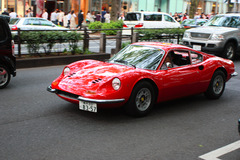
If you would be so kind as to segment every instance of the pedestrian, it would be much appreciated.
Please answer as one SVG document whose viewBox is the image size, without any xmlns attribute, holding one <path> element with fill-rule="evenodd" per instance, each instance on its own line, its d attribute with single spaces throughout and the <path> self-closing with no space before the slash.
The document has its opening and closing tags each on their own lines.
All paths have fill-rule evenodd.
<svg viewBox="0 0 240 160">
<path fill-rule="evenodd" d="M 48 14 L 47 9 L 44 9 L 43 11 L 42 18 L 47 19 L 48 19 Z"/>
<path fill-rule="evenodd" d="M 82 25 L 82 23 L 84 20 L 83 13 L 81 9 L 78 15 L 78 24 L 77 28 L 80 29 L 81 29 Z"/>
<path fill-rule="evenodd" d="M 68 13 L 66 12 L 64 13 L 63 22 L 63 26 L 67 28 L 68 28 Z"/>
<path fill-rule="evenodd" d="M 57 12 L 56 14 L 57 10 L 56 10 L 52 12 L 50 18 L 50 19 L 53 23 L 57 25 Z"/>
<path fill-rule="evenodd" d="M 89 24 L 91 22 L 92 16 L 90 12 L 91 11 L 88 11 L 86 17 L 86 23 Z"/>
<path fill-rule="evenodd" d="M 96 15 L 96 21 L 101 21 L 101 15 L 99 11 L 98 11 Z"/>
<path fill-rule="evenodd" d="M 63 26 L 63 22 L 64 12 L 61 10 L 59 10 L 59 13 L 57 18 L 59 23 L 59 25 Z"/>
<path fill-rule="evenodd" d="M 101 22 L 104 23 L 105 21 L 104 15 L 108 12 L 106 12 L 106 8 L 104 8 L 104 10 L 102 12 L 101 19 L 102 17 Z"/>
<path fill-rule="evenodd" d="M 15 10 L 12 8 L 10 14 L 9 13 L 10 18 L 16 18 L 17 17 L 17 13 L 13 11 Z"/>
<path fill-rule="evenodd" d="M 4 12 L 2 12 L 2 15 L 6 15 L 9 16 L 9 13 L 8 13 L 6 8 L 3 9 Z"/>
<path fill-rule="evenodd" d="M 26 17 L 33 17 L 33 12 L 31 8 L 29 8 L 28 11 L 28 16 Z"/>
<path fill-rule="evenodd" d="M 70 24 L 71 16 L 71 12 L 69 11 L 67 15 L 68 23 L 67 28 L 70 28 Z"/>
<path fill-rule="evenodd" d="M 95 16 L 96 12 L 94 11 L 93 10 L 91 15 L 92 15 L 90 22 L 91 21 L 92 22 L 96 21 L 96 14 Z"/>
<path fill-rule="evenodd" d="M 106 23 L 110 23 L 110 14 L 107 10 L 107 12 L 104 16 L 105 20 Z"/>
<path fill-rule="evenodd" d="M 70 29 L 75 29 L 76 27 L 76 23 L 75 18 L 76 16 L 73 9 L 71 12 L 70 26 Z"/>
</svg>

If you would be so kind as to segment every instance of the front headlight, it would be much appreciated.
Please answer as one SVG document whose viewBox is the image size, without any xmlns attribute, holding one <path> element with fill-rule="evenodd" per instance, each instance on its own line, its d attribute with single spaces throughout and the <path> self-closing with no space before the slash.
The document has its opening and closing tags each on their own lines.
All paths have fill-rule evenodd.
<svg viewBox="0 0 240 160">
<path fill-rule="evenodd" d="M 185 32 L 183 37 L 186 38 L 190 38 L 190 32 Z"/>
<path fill-rule="evenodd" d="M 209 39 L 212 40 L 224 40 L 224 36 L 220 34 L 212 34 L 211 38 Z"/>
<path fill-rule="evenodd" d="M 112 82 L 112 86 L 114 90 L 119 90 L 121 86 L 121 82 L 120 79 L 116 78 L 114 78 Z"/>
<path fill-rule="evenodd" d="M 71 70 L 69 69 L 71 68 L 68 67 L 64 68 L 64 72 L 63 70 L 64 76 L 65 76 L 69 74 Z"/>
</svg>

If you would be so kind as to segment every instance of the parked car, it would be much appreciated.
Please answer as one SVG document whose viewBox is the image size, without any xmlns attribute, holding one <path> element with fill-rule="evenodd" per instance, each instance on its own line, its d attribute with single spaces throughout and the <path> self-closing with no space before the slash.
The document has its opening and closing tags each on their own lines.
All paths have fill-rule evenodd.
<svg viewBox="0 0 240 160">
<path fill-rule="evenodd" d="M 123 28 L 127 28 L 130 29 L 131 27 L 136 28 L 180 28 L 181 26 L 179 22 L 178 22 L 172 17 L 169 14 L 161 12 L 128 12 L 126 16 L 125 16 Z M 123 34 L 129 34 L 132 32 L 129 30 L 123 30 Z"/>
<path fill-rule="evenodd" d="M 42 18 L 30 17 L 26 17 L 22 18 L 11 18 L 10 23 L 9 21 L 9 26 L 11 30 L 15 40 L 18 38 L 14 36 L 18 35 L 17 34 L 17 31 L 18 29 L 23 30 L 69 30 L 69 29 L 64 27 L 60 27 L 56 25 L 50 21 Z"/>
<path fill-rule="evenodd" d="M 194 28 L 199 27 L 206 23 L 208 20 L 209 19 L 185 19 L 181 24 L 182 28 Z"/>
<path fill-rule="evenodd" d="M 204 51 L 208 53 L 212 53 L 216 55 L 221 56 L 225 58 L 233 60 L 240 49 L 240 14 L 220 14 L 213 17 L 201 27 L 196 28 L 192 29 L 186 30 L 183 37 L 183 44 L 190 47 L 193 47 L 193 49 Z"/>
<path fill-rule="evenodd" d="M 67 65 L 59 77 L 49 86 L 47 90 L 58 95 L 61 98 L 70 102 L 79 104 L 79 109 L 97 113 L 97 108 L 106 107 L 111 108 L 123 106 L 128 114 L 136 116 L 143 116 L 147 114 L 156 103 L 182 97 L 200 93 L 205 93 L 206 97 L 213 99 L 218 99 L 223 93 L 225 87 L 225 83 L 233 76 L 237 75 L 232 61 L 203 53 L 181 45 L 156 42 L 139 42 L 127 46 L 115 55 L 107 62 L 92 60 L 83 60 Z"/>
<path fill-rule="evenodd" d="M 8 22 L 10 18 L 11 17 L 0 15 L 0 89 L 5 88 L 9 83 L 11 78 L 11 74 L 12 76 L 16 76 L 16 58 L 14 54 L 14 43 L 12 39 L 11 32 L 8 25 Z"/>
</svg>

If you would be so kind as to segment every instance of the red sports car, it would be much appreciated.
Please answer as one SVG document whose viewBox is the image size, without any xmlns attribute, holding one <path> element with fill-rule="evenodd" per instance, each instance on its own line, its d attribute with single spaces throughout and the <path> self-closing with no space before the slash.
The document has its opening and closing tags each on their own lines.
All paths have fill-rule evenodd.
<svg viewBox="0 0 240 160">
<path fill-rule="evenodd" d="M 111 58 L 106 62 L 91 60 L 83 60 L 67 65 L 60 76 L 49 86 L 47 90 L 70 102 L 79 104 L 79 109 L 97 113 L 97 108 L 106 107 L 110 108 L 123 106 L 127 113 L 136 116 L 143 116 L 147 114 L 156 103 L 195 94 L 204 93 L 207 98 L 216 99 L 222 95 L 225 87 L 225 83 L 233 76 L 238 75 L 235 71 L 234 64 L 231 60 L 221 58 L 197 51 L 187 47 L 180 45 L 166 43 L 152 42 L 138 42 L 127 46 Z"/>
</svg>

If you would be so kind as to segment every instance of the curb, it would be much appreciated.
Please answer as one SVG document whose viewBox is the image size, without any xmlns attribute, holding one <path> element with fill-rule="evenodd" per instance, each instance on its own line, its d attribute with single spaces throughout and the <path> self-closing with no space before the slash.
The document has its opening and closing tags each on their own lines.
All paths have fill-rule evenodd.
<svg viewBox="0 0 240 160">
<path fill-rule="evenodd" d="M 69 64 L 73 62 L 85 59 L 91 59 L 103 61 L 110 58 L 110 54 L 93 54 L 89 55 L 76 55 L 64 56 L 48 57 L 44 57 L 24 59 L 17 59 L 16 62 L 16 67 L 17 69 L 24 68 L 40 67 L 47 66 L 60 65 L 64 65 Z"/>
</svg>

